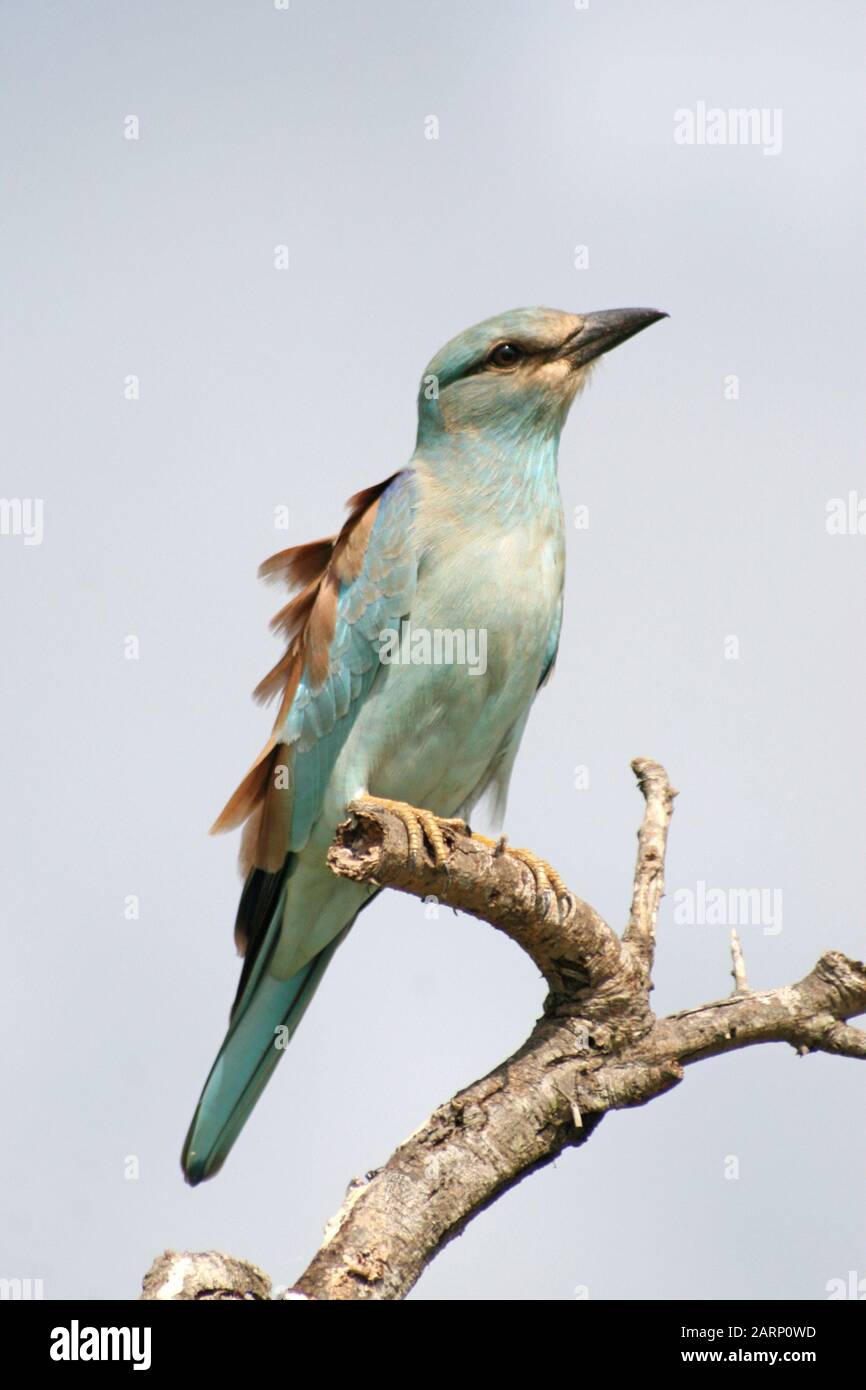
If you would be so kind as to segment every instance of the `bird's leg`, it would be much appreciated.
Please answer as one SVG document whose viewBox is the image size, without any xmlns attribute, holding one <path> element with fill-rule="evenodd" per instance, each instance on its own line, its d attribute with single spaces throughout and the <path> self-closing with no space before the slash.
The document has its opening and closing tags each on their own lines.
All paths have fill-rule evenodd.
<svg viewBox="0 0 866 1390">
<path fill-rule="evenodd" d="M 443 827 L 462 833 L 467 833 L 469 828 L 462 819 L 437 817 L 426 809 L 414 807 L 403 802 L 366 794 L 355 799 L 392 811 L 406 827 L 410 860 L 416 862 L 422 849 L 423 835 L 427 838 L 432 850 L 435 864 L 441 867 L 448 859 L 448 850 L 443 833 Z"/>
</svg>

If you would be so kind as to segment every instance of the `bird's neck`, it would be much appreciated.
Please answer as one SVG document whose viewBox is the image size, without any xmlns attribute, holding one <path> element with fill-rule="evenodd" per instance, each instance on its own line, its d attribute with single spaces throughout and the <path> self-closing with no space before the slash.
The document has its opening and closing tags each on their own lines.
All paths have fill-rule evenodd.
<svg viewBox="0 0 866 1390">
<path fill-rule="evenodd" d="M 505 440 L 495 434 L 479 431 L 443 436 L 435 441 L 427 441 L 416 450 L 412 464 L 426 484 L 425 491 L 453 508 L 472 513 L 488 523 L 505 527 L 523 522 L 527 515 L 562 511 L 557 476 L 558 434 L 528 436 Z"/>
</svg>

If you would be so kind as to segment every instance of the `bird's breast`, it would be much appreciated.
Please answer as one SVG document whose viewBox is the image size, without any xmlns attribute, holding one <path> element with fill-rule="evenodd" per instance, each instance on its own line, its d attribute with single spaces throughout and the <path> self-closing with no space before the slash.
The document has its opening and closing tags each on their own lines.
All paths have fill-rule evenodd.
<svg viewBox="0 0 866 1390">
<path fill-rule="evenodd" d="M 463 628 L 486 632 L 489 670 L 494 674 L 510 666 L 518 655 L 526 665 L 544 651 L 561 598 L 564 575 L 564 538 L 561 511 L 558 516 L 538 518 L 502 530 L 463 524 L 428 549 L 421 568 L 413 616 L 419 622 L 447 621 Z"/>
<path fill-rule="evenodd" d="M 530 706 L 549 658 L 559 619 L 564 569 L 564 523 L 558 506 L 517 524 L 493 527 L 483 515 L 457 515 L 415 532 L 420 562 L 411 610 L 378 647 L 382 669 L 341 757 L 334 785 L 335 800 L 357 794 L 358 788 L 427 806 L 440 814 L 453 814 L 483 777 L 508 734 Z"/>
</svg>

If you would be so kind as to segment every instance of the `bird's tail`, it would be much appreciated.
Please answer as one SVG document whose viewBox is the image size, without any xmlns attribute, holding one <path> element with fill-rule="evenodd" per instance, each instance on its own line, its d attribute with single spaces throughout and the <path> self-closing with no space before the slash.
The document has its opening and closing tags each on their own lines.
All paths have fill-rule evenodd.
<svg viewBox="0 0 866 1390">
<path fill-rule="evenodd" d="M 285 878 L 280 892 L 272 898 L 270 917 L 253 960 L 247 960 L 228 1032 L 205 1084 L 183 1147 L 181 1162 L 187 1181 L 193 1186 L 215 1175 L 221 1168 L 306 1009 L 333 954 L 351 926 L 352 921 L 293 977 L 281 981 L 269 973 L 268 966 L 279 938 L 285 904 Z"/>
</svg>

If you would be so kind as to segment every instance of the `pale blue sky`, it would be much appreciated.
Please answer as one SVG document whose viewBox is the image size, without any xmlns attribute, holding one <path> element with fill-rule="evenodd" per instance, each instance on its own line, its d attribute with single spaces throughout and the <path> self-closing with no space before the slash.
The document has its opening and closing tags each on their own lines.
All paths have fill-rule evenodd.
<svg viewBox="0 0 866 1390">
<path fill-rule="evenodd" d="M 271 727 L 247 694 L 275 657 L 267 626 L 276 597 L 254 579 L 263 556 L 336 527 L 343 498 L 399 468 L 414 444 L 414 396 L 424 364 L 454 332 L 497 311 L 533 302 L 576 311 L 646 303 L 672 317 L 610 356 L 573 412 L 560 450 L 564 506 L 589 508 L 589 530 L 569 529 L 567 600 L 558 671 L 531 718 L 512 786 L 508 834 L 542 853 L 613 923 L 625 922 L 640 802 L 628 765 L 635 754 L 663 759 L 679 789 L 653 999 L 659 1012 L 695 1005 L 730 990 L 726 928 L 675 923 L 673 893 L 697 886 L 782 890 L 783 930 L 742 929 L 752 983 L 766 987 L 803 976 L 826 947 L 864 955 L 863 535 L 828 535 L 827 501 L 866 490 L 863 463 L 863 11 L 853 0 L 642 3 L 396 3 L 127 3 L 4 5 L 0 92 L 4 226 L 3 496 L 44 499 L 43 544 L 2 534 L 2 897 L 6 930 L 0 1276 L 44 1278 L 47 1296 L 135 1296 L 143 1271 L 162 1248 L 226 1248 L 288 1282 L 302 1270 L 351 1178 L 379 1164 L 432 1108 L 523 1040 L 544 990 L 521 953 L 482 925 L 384 894 L 341 948 L 289 1052 L 220 1177 L 193 1192 L 181 1181 L 178 1150 L 234 994 L 235 843 L 205 831 Z M 822 1298 L 828 1280 L 866 1271 L 862 1193 L 866 1145 L 862 1066 L 777 1047 L 703 1063 L 651 1107 L 609 1118 L 584 1150 L 567 1154 L 483 1214 L 424 1275 L 415 1298 L 570 1299 L 585 1285 L 591 1297 Z M 781 110 L 782 150 L 676 144 L 674 112 L 698 106 Z M 289 270 L 273 269 L 275 245 L 289 246 Z M 127 635 L 140 639 L 140 660 L 123 659 Z M 272 525 L 280 504 L 290 507 L 289 533 Z M 140 378 L 140 400 L 123 398 L 128 375 Z M 126 896 L 140 898 L 140 919 L 125 920 Z M 139 117 L 140 139 L 123 138 L 128 115 Z"/>
</svg>

